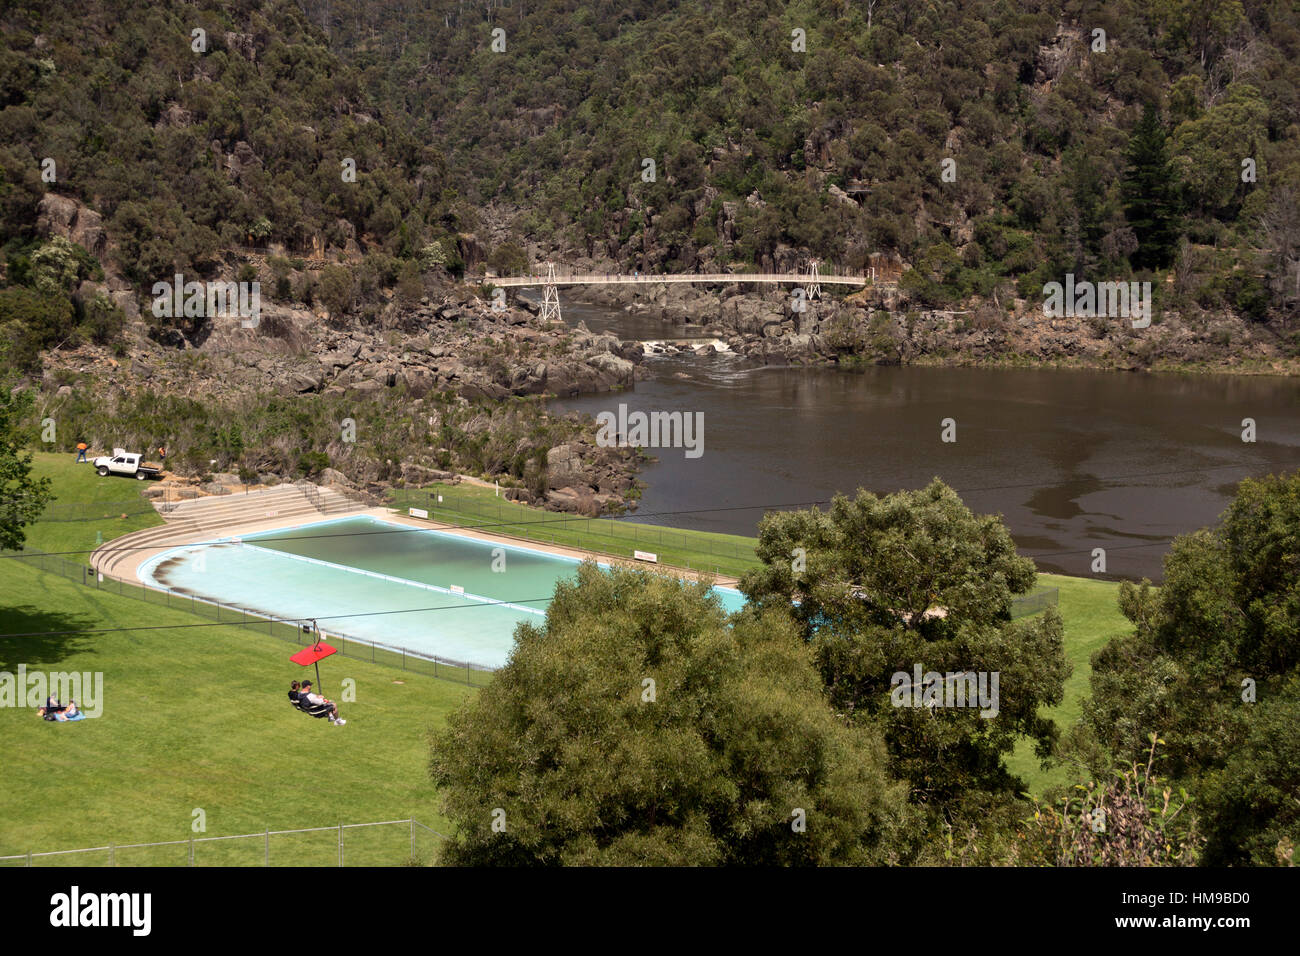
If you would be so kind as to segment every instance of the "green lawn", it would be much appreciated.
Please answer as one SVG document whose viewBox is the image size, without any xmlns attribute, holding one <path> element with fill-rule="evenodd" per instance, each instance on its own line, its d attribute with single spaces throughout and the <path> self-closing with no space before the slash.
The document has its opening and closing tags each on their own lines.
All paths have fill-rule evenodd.
<svg viewBox="0 0 1300 956">
<path fill-rule="evenodd" d="M 292 710 L 285 695 L 289 681 L 306 673 L 287 659 L 294 646 L 244 626 L 215 626 L 205 617 L 88 587 L 10 559 L 0 559 L 0 634 L 177 624 L 200 625 L 182 630 L 124 632 L 60 637 L 0 638 L 0 670 L 103 672 L 103 717 L 68 724 L 44 722 L 26 707 L 0 709 L 0 738 L 5 742 L 0 800 L 0 855 L 116 844 L 189 839 L 194 809 L 206 812 L 206 837 L 412 818 L 446 833 L 436 793 L 426 777 L 427 733 L 473 690 L 461 684 L 338 655 L 321 663 L 325 694 L 338 701 L 343 678 L 354 679 L 356 702 L 339 704 L 348 725 L 339 728 Z M 102 505 L 140 499 L 137 481 L 99 476 L 67 455 L 37 455 L 37 472 L 54 478 L 58 503 L 91 502 L 82 521 L 40 521 L 28 534 L 29 547 L 53 551 L 92 549 L 97 541 L 162 522 L 152 511 L 123 519 Z M 410 828 L 386 827 L 345 832 L 345 861 L 349 863 L 398 864 L 410 858 Z M 331 832 L 271 838 L 271 863 L 337 864 L 339 834 Z M 259 839 L 197 844 L 198 864 L 262 863 L 265 844 Z M 182 864 L 189 854 L 186 846 L 117 851 L 118 864 Z M 109 860 L 107 852 L 36 860 L 45 864 L 102 865 Z M 417 856 L 431 861 L 436 839 L 418 830 Z"/>
<path fill-rule="evenodd" d="M 589 550 L 631 559 L 634 549 L 656 553 L 659 563 L 737 577 L 758 562 L 753 553 L 754 538 L 638 524 L 626 519 L 589 519 L 530 507 L 495 496 L 493 489 L 463 484 L 454 486 L 437 485 L 424 489 L 405 489 L 394 492 L 392 506 L 404 512 L 411 507 L 427 510 L 431 519 L 453 525 L 482 527 L 487 532 L 517 536 L 531 540 Z M 440 493 L 444 500 L 440 503 L 435 499 Z"/>
<path fill-rule="evenodd" d="M 1119 611 L 1117 603 L 1119 585 L 1112 582 L 1049 574 L 1039 574 L 1039 585 L 1059 588 L 1059 608 L 1065 623 L 1065 651 L 1074 671 L 1066 682 L 1062 705 L 1045 710 L 1063 731 L 1080 718 L 1082 698 L 1088 694 L 1091 656 L 1113 637 L 1129 632 L 1133 626 Z M 1031 744 L 1022 740 L 1007 764 L 1009 769 L 1026 780 L 1032 793 L 1041 794 L 1046 788 L 1071 782 L 1065 768 L 1057 766 L 1048 771 L 1041 770 Z"/>
<path fill-rule="evenodd" d="M 55 497 L 45 514 L 49 518 L 73 518 L 77 520 L 42 520 L 27 532 L 26 548 L 50 552 L 93 549 L 97 544 L 136 530 L 162 524 L 163 520 L 140 494 L 149 483 L 114 475 L 101 478 L 88 463 L 76 464 L 74 455 L 46 453 L 36 453 L 33 472 L 39 477 L 51 477 Z M 83 555 L 66 555 L 71 560 L 82 561 Z"/>
<path fill-rule="evenodd" d="M 336 656 L 321 665 L 326 694 L 339 699 L 343 678 L 356 680 L 356 702 L 340 705 L 348 725 L 340 728 L 291 710 L 284 695 L 288 682 L 304 673 L 287 659 L 293 645 L 246 626 L 219 626 L 188 611 L 88 587 L 10 559 L 0 559 L 0 634 L 179 624 L 196 625 L 182 630 L 0 638 L 0 671 L 90 671 L 104 674 L 104 717 L 67 725 L 42 721 L 28 708 L 0 708 L 0 739 L 5 740 L 3 784 L 0 788 L 0 855 L 116 844 L 189 839 L 194 810 L 206 813 L 206 837 L 414 818 L 440 831 L 448 830 L 426 772 L 428 734 L 473 688 L 378 663 Z M 626 546 L 657 550 L 664 562 L 698 567 L 710 557 L 738 572 L 753 561 L 737 557 L 754 539 L 565 518 L 497 500 L 488 489 L 457 489 L 433 516 L 463 524 L 513 523 L 498 530 L 614 553 Z M 48 551 L 90 550 L 96 542 L 160 522 L 156 515 L 132 508 L 137 482 L 98 476 L 66 455 L 39 455 L 38 471 L 53 476 L 59 503 L 89 502 L 81 521 L 41 521 L 29 534 L 29 546 Z M 1128 625 L 1115 607 L 1116 584 L 1043 574 L 1040 584 L 1059 587 L 1068 655 L 1075 666 L 1063 704 L 1051 713 L 1062 723 L 1076 719 L 1087 684 L 1089 655 Z M 410 857 L 410 831 L 404 826 L 347 831 L 344 860 L 357 864 L 397 864 Z M 271 838 L 271 863 L 334 865 L 338 860 L 338 831 Z M 264 841 L 253 839 L 195 845 L 197 864 L 261 864 Z M 181 865 L 187 860 L 187 846 L 116 851 L 118 864 Z M 1026 746 L 1010 762 L 1036 792 L 1064 779 L 1060 769 L 1044 774 Z M 110 858 L 104 853 L 37 859 L 45 865 L 101 865 Z M 437 840 L 420 831 L 415 855 L 426 862 L 435 857 Z M 429 492 L 412 492 L 404 501 L 428 508 Z"/>
<path fill-rule="evenodd" d="M 184 630 L 0 639 L 0 671 L 42 670 L 103 672 L 103 716 L 76 723 L 45 723 L 30 708 L 0 708 L 0 739 L 5 740 L 3 785 L 0 789 L 0 854 L 189 838 L 192 810 L 205 810 L 208 836 L 413 818 L 446 833 L 434 789 L 426 778 L 427 733 L 472 691 L 469 687 L 337 655 L 320 664 L 325 693 L 338 701 L 343 678 L 354 679 L 356 702 L 339 704 L 348 725 L 339 728 L 291 709 L 284 692 L 305 671 L 288 660 L 293 646 L 238 626 L 213 626 L 205 618 L 100 591 L 9 561 L 0 561 L 0 634 L 142 625 L 201 624 Z M 349 862 L 401 864 L 409 855 L 409 833 L 404 827 L 347 833 Z M 285 852 L 278 862 L 337 863 L 337 834 L 275 838 L 272 856 L 291 839 L 305 842 L 296 862 Z M 261 862 L 263 847 L 259 840 L 200 845 L 200 863 Z M 118 863 L 181 863 L 183 847 L 118 855 Z"/>
</svg>

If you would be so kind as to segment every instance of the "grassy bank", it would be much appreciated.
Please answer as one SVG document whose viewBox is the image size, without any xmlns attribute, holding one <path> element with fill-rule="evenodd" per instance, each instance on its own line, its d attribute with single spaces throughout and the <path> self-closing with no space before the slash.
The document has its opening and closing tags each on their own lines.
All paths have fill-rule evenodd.
<svg viewBox="0 0 1300 956">
<path fill-rule="evenodd" d="M 479 527 L 491 533 L 510 535 L 541 543 L 561 545 L 631 559 L 634 549 L 654 553 L 661 564 L 735 576 L 756 565 L 754 538 L 633 523 L 630 519 L 588 518 L 543 510 L 499 498 L 491 488 L 462 484 L 394 491 L 391 505 L 404 512 L 411 507 L 428 511 L 430 519 L 462 527 Z"/>
<path fill-rule="evenodd" d="M 1112 638 L 1131 631 L 1133 626 L 1119 611 L 1117 601 L 1119 585 L 1113 582 L 1050 574 L 1039 574 L 1039 586 L 1059 587 L 1059 608 L 1065 624 L 1064 650 L 1073 667 L 1072 675 L 1066 680 L 1062 704 L 1044 711 L 1063 730 L 1079 720 L 1082 700 L 1088 693 L 1091 670 L 1089 658 Z M 1030 744 L 1022 739 L 1006 766 L 1026 781 L 1032 793 L 1041 794 L 1046 788 L 1073 782 L 1066 768 L 1057 766 L 1047 771 L 1042 770 Z"/>
<path fill-rule="evenodd" d="M 0 559 L 0 634 L 98 631 L 58 636 L 0 637 L 0 670 L 102 672 L 103 716 L 71 724 L 44 722 L 29 707 L 0 707 L 0 736 L 5 742 L 4 786 L 0 788 L 0 855 L 127 843 L 189 839 L 194 810 L 206 812 L 205 837 L 410 818 L 445 832 L 436 793 L 426 778 L 427 734 L 473 689 L 393 667 L 337 656 L 320 665 L 325 694 L 339 701 L 345 677 L 355 682 L 355 702 L 339 703 L 348 724 L 339 728 L 292 710 L 285 696 L 289 681 L 306 673 L 287 659 L 294 647 L 255 628 L 214 624 L 209 618 L 92 588 L 10 559 Z M 53 478 L 57 500 L 47 513 L 74 520 L 43 520 L 29 530 L 29 546 L 48 551 L 87 551 L 98 541 L 161 522 L 156 513 L 131 508 L 141 489 L 135 481 L 99 477 L 69 456 L 40 454 L 35 470 Z M 400 826 L 347 831 L 344 861 L 359 864 L 399 864 L 410 858 L 410 828 Z M 271 837 L 272 864 L 337 865 L 337 831 Z M 255 839 L 198 844 L 198 864 L 262 863 L 265 843 Z M 118 864 L 183 865 L 188 847 L 119 850 Z M 104 865 L 106 852 L 36 860 L 47 865 Z M 417 855 L 431 860 L 434 838 L 417 830 Z"/>
<path fill-rule="evenodd" d="M 92 550 L 100 543 L 133 531 L 162 524 L 163 520 L 140 493 L 149 483 L 114 475 L 101 478 L 89 463 L 75 463 L 75 454 L 37 453 L 34 457 L 34 475 L 51 478 L 54 496 L 41 521 L 27 531 L 26 548 L 50 552 Z M 69 559 L 81 560 L 83 555 L 69 554 Z"/>
<path fill-rule="evenodd" d="M 339 699 L 345 678 L 355 681 L 356 701 L 340 704 L 349 725 L 338 728 L 291 710 L 284 696 L 288 681 L 304 673 L 287 659 L 294 648 L 256 628 L 221 624 L 186 611 L 88 587 L 12 560 L 0 559 L 0 633 L 91 632 L 0 639 L 0 671 L 85 671 L 103 674 L 103 717 L 74 724 L 47 724 L 26 707 L 0 708 L 0 734 L 6 742 L 5 785 L 0 791 L 0 855 L 189 838 L 195 809 L 205 812 L 207 836 L 411 818 L 446 832 L 436 793 L 426 779 L 427 734 L 474 689 L 377 663 L 336 656 L 321 665 L 326 694 Z M 575 519 L 501 501 L 497 531 L 603 551 L 657 548 L 663 561 L 740 572 L 751 563 L 738 557 L 753 539 Z M 85 551 L 117 535 L 159 522 L 156 514 L 132 508 L 128 496 L 141 490 L 134 481 L 99 477 L 67 455 L 40 455 L 37 470 L 54 478 L 62 516 L 76 519 L 41 522 L 30 531 L 31 545 L 49 551 Z M 1116 609 L 1113 583 L 1043 574 L 1040 584 L 1059 588 L 1068 655 L 1075 667 L 1062 704 L 1050 712 L 1062 725 L 1076 719 L 1088 683 L 1088 656 L 1127 625 Z M 397 864 L 411 856 L 408 827 L 348 831 L 345 858 L 349 864 Z M 337 864 L 337 831 L 271 838 L 271 864 Z M 498 513 L 492 490 L 461 487 L 444 491 L 440 520 L 487 525 Z M 261 864 L 266 848 L 261 838 L 196 845 L 198 864 Z M 117 864 L 183 865 L 187 846 L 117 851 Z M 1062 771 L 1043 772 L 1026 746 L 1009 763 L 1036 791 L 1066 779 Z M 107 864 L 107 850 L 88 855 L 45 858 L 38 864 Z M 435 852 L 435 838 L 419 833 L 416 854 L 428 862 Z M 425 508 L 430 492 L 403 492 L 403 503 Z"/>
</svg>

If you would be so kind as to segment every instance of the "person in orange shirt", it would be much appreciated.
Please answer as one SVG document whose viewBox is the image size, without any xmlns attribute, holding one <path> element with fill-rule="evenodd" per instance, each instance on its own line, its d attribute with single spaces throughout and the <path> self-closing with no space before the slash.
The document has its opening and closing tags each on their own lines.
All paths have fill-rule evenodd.
<svg viewBox="0 0 1300 956">
<path fill-rule="evenodd" d="M 88 461 L 86 454 L 89 446 L 83 441 L 78 443 L 76 447 L 78 452 L 76 462 L 81 462 Z"/>
</svg>

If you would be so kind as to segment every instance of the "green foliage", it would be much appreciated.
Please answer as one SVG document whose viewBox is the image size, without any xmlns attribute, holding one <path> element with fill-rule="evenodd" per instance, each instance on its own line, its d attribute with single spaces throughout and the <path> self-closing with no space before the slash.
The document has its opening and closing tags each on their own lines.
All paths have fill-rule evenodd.
<svg viewBox="0 0 1300 956">
<path fill-rule="evenodd" d="M 297 466 L 300 473 L 308 477 L 313 477 L 332 465 L 330 459 L 326 453 L 312 450 L 299 454 Z"/>
<path fill-rule="evenodd" d="M 1178 538 L 1165 562 L 1165 581 L 1159 592 L 1127 584 L 1121 587 L 1121 609 L 1137 628 L 1132 635 L 1113 641 L 1093 658 L 1093 692 L 1084 709 L 1087 729 L 1112 760 L 1122 765 L 1137 760 L 1152 729 L 1168 742 L 1168 770 L 1173 778 L 1214 796 L 1207 825 L 1208 861 L 1239 862 L 1248 851 L 1256 862 L 1271 862 L 1276 836 L 1264 814 L 1242 816 L 1241 801 L 1274 799 L 1249 787 L 1243 754 L 1254 753 L 1273 765 L 1255 769 L 1273 785 L 1300 786 L 1291 754 L 1273 748 L 1260 734 L 1295 708 L 1295 682 L 1300 673 L 1300 565 L 1300 476 L 1244 480 L 1217 527 Z M 1282 828 L 1295 828 L 1300 818 L 1284 813 Z"/>
<path fill-rule="evenodd" d="M 1127 165 L 1122 185 L 1127 219 L 1137 239 L 1138 245 L 1130 260 L 1136 269 L 1163 267 L 1171 262 L 1178 237 L 1177 216 L 1176 177 L 1168 153 L 1165 132 L 1155 109 L 1147 108 L 1130 138 L 1126 153 Z"/>
<path fill-rule="evenodd" d="M 526 254 L 523 249 L 517 242 L 509 241 L 501 244 L 494 250 L 487 263 L 488 267 L 496 272 L 500 276 L 508 276 L 526 273 L 529 265 Z"/>
<path fill-rule="evenodd" d="M 52 496 L 50 478 L 37 478 L 32 475 L 32 454 L 24 450 L 31 437 L 25 424 L 25 419 L 34 404 L 31 394 L 25 390 L 10 392 L 8 384 L 0 379 L 0 549 L 21 549 L 25 538 L 24 529 L 39 517 Z"/>
<path fill-rule="evenodd" d="M 200 475 L 212 470 L 208 463 L 215 459 L 220 472 L 248 469 L 258 474 L 294 475 L 313 474 L 332 466 L 360 481 L 400 478 L 400 461 L 429 461 L 439 467 L 488 476 L 505 474 L 517 455 L 544 460 L 547 450 L 572 438 L 582 427 L 574 422 L 547 418 L 540 406 L 526 401 L 461 403 L 453 394 L 429 397 L 423 410 L 387 397 L 256 394 L 222 400 L 150 392 L 93 397 L 93 389 L 75 388 L 70 396 L 45 395 L 34 416 L 57 418 L 60 437 L 80 436 L 94 447 L 128 446 L 147 449 L 165 442 L 169 467 L 183 475 Z M 349 417 L 357 423 L 357 442 L 342 442 L 339 423 Z"/>
<path fill-rule="evenodd" d="M 1017 794 L 1024 786 L 1004 770 L 1001 759 L 1023 734 L 1032 738 L 1045 758 L 1056 736 L 1055 724 L 1039 716 L 1039 707 L 1059 703 L 1070 668 L 1063 655 L 1061 618 L 1051 609 L 1042 617 L 1010 622 L 1011 601 L 1034 586 L 1034 563 L 1018 556 L 1013 542 L 998 517 L 973 515 L 950 488 L 936 480 L 923 490 L 879 497 L 861 490 L 855 499 L 837 496 L 828 510 L 770 513 L 761 521 L 757 553 L 764 566 L 744 575 L 740 587 L 755 606 L 769 613 L 790 614 L 812 648 L 833 707 L 882 728 L 890 751 L 890 771 L 911 783 L 913 799 L 938 806 L 965 801 L 979 792 Z M 893 706 L 890 694 L 895 673 L 911 674 L 918 663 L 923 671 L 1000 673 L 1000 710 L 995 718 L 982 717 L 976 708 L 921 708 Z"/>
<path fill-rule="evenodd" d="M 450 864 L 703 865 L 875 864 L 900 861 L 912 845 L 904 791 L 885 777 L 881 742 L 873 733 L 848 728 L 827 709 L 806 649 L 788 624 L 746 613 L 731 625 L 707 586 L 622 567 L 606 573 L 587 561 L 574 581 L 559 584 L 544 626 L 520 625 L 510 663 L 432 742 L 431 776 L 445 793 L 445 813 L 458 825 L 442 859 Z"/>
<path fill-rule="evenodd" d="M 33 370 L 40 365 L 40 350 L 60 344 L 74 334 L 74 308 L 70 299 L 62 295 L 45 295 L 25 287 L 0 288 L 0 361 L 5 367 L 22 371 Z"/>
<path fill-rule="evenodd" d="M 1052 803 L 1035 802 L 1033 814 L 1020 832 L 1010 862 L 1019 865 L 1074 866 L 1192 866 L 1198 862 L 1204 842 L 1187 793 L 1173 788 L 1155 772 L 1156 749 L 1161 742 L 1152 734 L 1146 760 L 1119 771 L 1110 780 L 1092 781 L 1069 788 Z"/>
</svg>

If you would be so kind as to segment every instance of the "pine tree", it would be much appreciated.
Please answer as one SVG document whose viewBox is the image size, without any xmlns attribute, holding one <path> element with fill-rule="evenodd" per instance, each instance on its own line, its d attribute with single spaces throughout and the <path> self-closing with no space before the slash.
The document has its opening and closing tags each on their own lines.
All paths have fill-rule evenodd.
<svg viewBox="0 0 1300 956">
<path fill-rule="evenodd" d="M 1138 247 L 1130 257 L 1130 262 L 1135 269 L 1166 267 L 1171 263 L 1179 232 L 1178 219 L 1176 177 L 1169 157 L 1165 133 L 1156 109 L 1147 107 L 1130 137 L 1126 152 L 1127 166 L 1121 187 L 1126 217 L 1138 240 Z"/>
</svg>

